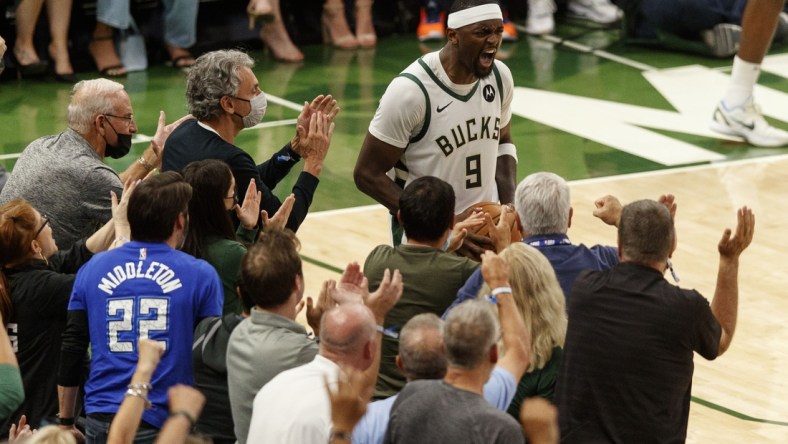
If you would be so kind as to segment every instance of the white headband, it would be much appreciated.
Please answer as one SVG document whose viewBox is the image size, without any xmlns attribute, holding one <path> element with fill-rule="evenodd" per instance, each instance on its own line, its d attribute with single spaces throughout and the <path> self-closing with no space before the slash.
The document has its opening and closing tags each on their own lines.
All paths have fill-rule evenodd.
<svg viewBox="0 0 788 444">
<path fill-rule="evenodd" d="M 496 4 L 489 4 L 481 5 L 454 12 L 448 15 L 447 28 L 456 29 L 475 23 L 487 20 L 496 19 L 501 20 L 503 19 L 500 7 Z"/>
</svg>

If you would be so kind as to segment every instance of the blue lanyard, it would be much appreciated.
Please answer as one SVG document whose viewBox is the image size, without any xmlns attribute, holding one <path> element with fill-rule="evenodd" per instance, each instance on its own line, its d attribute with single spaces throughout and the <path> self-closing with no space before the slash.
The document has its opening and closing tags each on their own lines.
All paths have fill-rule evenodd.
<svg viewBox="0 0 788 444">
<path fill-rule="evenodd" d="M 527 244 L 533 247 L 540 247 L 560 245 L 571 245 L 571 241 L 565 237 L 559 240 L 551 239 L 544 239 L 527 242 Z"/>
</svg>

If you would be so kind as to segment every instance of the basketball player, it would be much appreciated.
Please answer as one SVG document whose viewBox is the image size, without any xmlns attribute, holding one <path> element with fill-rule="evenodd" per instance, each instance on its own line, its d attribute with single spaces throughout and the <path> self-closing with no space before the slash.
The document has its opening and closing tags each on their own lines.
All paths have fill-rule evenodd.
<svg viewBox="0 0 788 444">
<path fill-rule="evenodd" d="M 779 16 L 785 4 L 785 0 L 749 0 L 744 10 L 742 21 L 742 30 L 739 49 L 733 64 L 730 83 L 725 95 L 716 107 L 711 124 L 711 129 L 724 134 L 740 136 L 752 145 L 770 147 L 788 145 L 788 132 L 771 126 L 764 118 L 759 107 L 754 102 L 753 91 L 759 77 L 761 64 L 776 30 Z"/>
<path fill-rule="evenodd" d="M 427 54 L 413 63 L 391 82 L 381 100 L 360 151 L 354 171 L 354 179 L 358 188 L 388 208 L 395 216 L 402 188 L 421 176 L 435 176 L 449 183 L 456 192 L 455 215 L 481 201 L 513 202 L 516 172 L 517 152 L 511 138 L 510 127 L 513 82 L 510 70 L 502 62 L 494 60 L 502 39 L 503 26 L 502 13 L 495 0 L 456 0 L 450 9 L 446 45 L 439 51 Z M 467 236 L 465 247 L 475 250 L 475 257 L 482 252 L 473 244 L 481 241 L 479 236 Z M 398 245 L 401 231 L 393 218 L 394 243 Z"/>
<path fill-rule="evenodd" d="M 89 444 L 106 442 L 109 426 L 125 395 L 143 398 L 149 407 L 145 412 L 134 442 L 152 442 L 168 416 L 167 389 L 176 384 L 193 384 L 191 353 L 194 326 L 204 317 L 222 315 L 223 294 L 222 285 L 214 268 L 208 263 L 176 250 L 183 243 L 188 227 L 187 209 L 192 189 L 177 172 L 166 172 L 145 180 L 135 190 L 130 198 L 127 211 L 131 232 L 131 241 L 109 252 L 96 255 L 77 274 L 68 308 L 68 319 L 63 338 L 58 385 L 61 426 L 71 428 L 74 423 L 74 409 L 85 351 L 90 341 L 92 358 L 90 374 L 85 385 L 86 432 Z M 165 350 L 158 368 L 149 384 L 129 384 L 138 358 L 137 339 L 152 339 L 163 345 Z"/>
</svg>

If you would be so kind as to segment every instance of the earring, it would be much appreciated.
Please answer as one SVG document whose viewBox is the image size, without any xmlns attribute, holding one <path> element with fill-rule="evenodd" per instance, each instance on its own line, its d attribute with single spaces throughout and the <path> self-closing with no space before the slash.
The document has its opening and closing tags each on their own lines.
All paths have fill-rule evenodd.
<svg viewBox="0 0 788 444">
<path fill-rule="evenodd" d="M 48 267 L 48 262 L 47 258 L 43 256 L 42 250 L 39 250 L 38 253 L 40 257 L 45 263 Z"/>
</svg>

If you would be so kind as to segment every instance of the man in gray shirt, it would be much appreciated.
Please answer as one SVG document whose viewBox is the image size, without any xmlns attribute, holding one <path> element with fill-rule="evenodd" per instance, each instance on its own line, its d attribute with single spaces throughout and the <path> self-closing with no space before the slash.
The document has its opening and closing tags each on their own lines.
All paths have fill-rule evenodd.
<svg viewBox="0 0 788 444">
<path fill-rule="evenodd" d="M 500 328 L 494 310 L 495 305 L 483 300 L 471 300 L 463 303 L 450 311 L 443 326 L 444 345 L 448 361 L 448 370 L 443 380 L 421 380 L 408 383 L 400 393 L 393 406 L 384 443 L 452 443 L 459 442 L 475 444 L 500 443 L 524 443 L 522 430 L 516 420 L 502 411 L 497 410 L 482 397 L 483 387 L 495 367 L 499 357 L 497 344 L 499 333 L 503 334 L 508 353 L 519 352 L 528 362 L 529 338 L 520 318 L 517 314 L 501 320 L 514 324 L 520 323 L 519 336 L 514 328 Z M 514 304 L 508 279 L 508 268 L 498 256 L 491 252 L 485 252 L 482 256 L 482 274 L 493 290 L 493 297 L 510 307 Z"/>
<path fill-rule="evenodd" d="M 0 205 L 15 199 L 23 199 L 49 218 L 55 240 L 61 250 L 69 248 L 75 241 L 89 235 L 111 218 L 111 190 L 120 196 L 125 180 L 140 179 L 153 169 L 161 166 L 161 151 L 168 135 L 181 121 L 165 127 L 163 111 L 160 115 L 158 128 L 149 147 L 122 173 L 118 174 L 103 162 L 104 157 L 121 158 L 131 149 L 131 137 L 137 130 L 129 97 L 122 84 L 106 79 L 79 81 L 73 88 L 71 102 L 68 107 L 68 129 L 60 134 L 42 137 L 30 143 L 21 154 L 8 181 L 0 194 Z"/>
<path fill-rule="evenodd" d="M 298 242 L 292 231 L 264 231 L 255 245 L 250 248 L 241 263 L 239 290 L 242 296 L 255 304 L 249 317 L 240 323 L 231 334 L 227 350 L 227 377 L 232 417 L 235 424 L 235 436 L 241 444 L 246 443 L 252 412 L 253 400 L 259 389 L 280 372 L 312 362 L 320 349 L 315 341 L 307 337 L 306 329 L 295 321 L 297 306 L 303 297 L 304 285 L 301 260 L 297 250 Z M 310 323 L 317 335 L 320 325 Z"/>
</svg>

